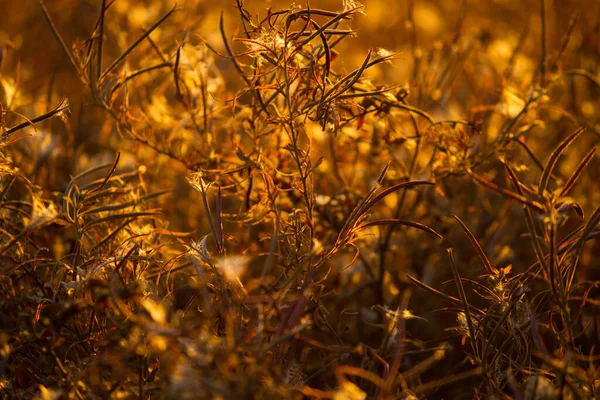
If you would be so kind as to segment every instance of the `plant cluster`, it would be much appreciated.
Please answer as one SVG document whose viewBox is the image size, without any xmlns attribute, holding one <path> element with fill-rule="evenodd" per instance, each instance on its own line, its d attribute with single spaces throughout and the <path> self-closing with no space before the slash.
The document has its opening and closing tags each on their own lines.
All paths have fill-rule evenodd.
<svg viewBox="0 0 600 400">
<path fill-rule="evenodd" d="M 234 0 L 206 31 L 197 14 L 215 12 L 201 1 L 172 8 L 162 2 L 60 0 L 82 16 L 78 22 L 60 17 L 58 5 L 41 0 L 30 17 L 43 19 L 62 72 L 42 84 L 27 60 L 17 61 L 28 43 L 0 34 L 0 393 L 9 398 L 71 399 L 116 398 L 234 398 L 389 399 L 446 398 L 584 399 L 600 397 L 598 230 L 600 218 L 599 164 L 595 158 L 600 129 L 596 108 L 600 94 L 600 4 L 566 17 L 554 13 L 547 0 L 527 1 L 520 5 L 478 1 L 443 5 L 407 0 L 397 22 L 395 52 L 379 46 L 359 52 L 357 22 L 368 18 L 365 7 L 354 0 L 252 10 L 255 5 Z M 447 28 L 432 27 L 436 41 L 423 40 L 430 23 L 440 22 L 443 6 L 449 10 Z M 406 83 L 392 77 L 399 70 L 406 71 Z M 238 21 L 233 36 L 228 20 Z"/>
</svg>

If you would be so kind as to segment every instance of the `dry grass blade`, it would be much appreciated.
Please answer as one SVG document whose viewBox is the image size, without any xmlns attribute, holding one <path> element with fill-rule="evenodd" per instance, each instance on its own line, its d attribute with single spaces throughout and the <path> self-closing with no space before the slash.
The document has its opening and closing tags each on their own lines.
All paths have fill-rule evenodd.
<svg viewBox="0 0 600 400">
<path fill-rule="evenodd" d="M 527 227 L 532 245 L 539 263 L 539 264 L 545 272 L 549 273 L 545 260 L 543 251 L 538 236 L 535 220 L 529 207 L 523 204 L 523 208 L 525 215 L 526 219 Z M 504 162 L 505 169 L 508 173 L 511 180 L 517 191 L 519 191 L 519 195 L 522 196 L 522 190 L 518 179 L 514 171 L 508 162 Z"/>
<path fill-rule="evenodd" d="M 439 380 L 434 382 L 430 382 L 420 385 L 413 389 L 414 393 L 419 394 L 424 394 L 433 391 L 442 387 L 448 385 L 454 384 L 463 380 L 471 379 L 479 376 L 485 373 L 483 367 L 478 367 L 471 370 L 459 373 Z"/>
<path fill-rule="evenodd" d="M 243 79 L 247 86 L 252 92 L 258 101 L 263 111 L 268 115 L 270 115 L 260 93 L 254 86 L 250 80 L 244 72 L 241 66 L 237 60 L 237 56 L 233 52 L 226 35 L 224 25 L 224 19 L 223 12 L 221 12 L 219 26 L 220 31 L 223 43 L 227 52 L 229 58 L 233 64 L 239 76 Z"/>
<path fill-rule="evenodd" d="M 430 293 L 442 299 L 459 306 L 463 306 L 463 302 L 461 300 L 454 297 L 446 294 L 437 290 L 413 277 L 411 275 L 407 275 L 407 278 L 421 288 Z"/>
<path fill-rule="evenodd" d="M 353 208 L 353 209 L 346 219 L 343 227 L 340 232 L 339 237 L 341 237 L 343 233 L 345 233 L 352 229 L 360 218 L 363 213 L 364 207 L 370 200 L 372 200 L 375 194 L 382 184 L 386 174 L 391 165 L 389 160 L 380 174 L 373 187 L 369 191 L 361 200 L 357 206 Z"/>
<path fill-rule="evenodd" d="M 5 183 L 0 193 L 0 202 L 4 201 L 7 194 L 13 185 L 16 180 L 18 176 L 16 175 L 12 175 L 9 179 L 9 181 Z"/>
<path fill-rule="evenodd" d="M 409 181 L 396 184 L 382 191 L 368 201 L 361 207 L 360 212 L 362 214 L 366 213 L 378 203 L 386 197 L 391 194 L 401 189 L 406 189 L 421 185 L 433 185 L 433 183 L 429 181 Z"/>
<path fill-rule="evenodd" d="M 136 200 L 129 202 L 120 204 L 103 206 L 96 207 L 81 211 L 78 215 L 83 216 L 89 214 L 95 214 L 105 212 L 111 212 L 135 206 L 140 204 L 146 201 L 151 199 L 156 198 L 162 195 L 170 192 L 170 190 L 164 190 L 147 194 L 143 196 Z"/>
<path fill-rule="evenodd" d="M 219 25 L 222 38 L 224 44 L 230 59 L 232 62 L 235 68 L 238 73 L 249 87 L 251 86 L 251 83 L 242 69 L 242 68 L 237 60 L 237 56 L 233 52 L 231 48 L 225 32 L 224 23 L 224 19 L 223 12 L 221 12 L 220 19 L 220 25 Z"/>
<path fill-rule="evenodd" d="M 368 68 L 371 56 L 373 50 L 369 48 L 369 50 L 362 65 L 356 70 L 352 72 L 339 81 L 326 92 L 323 96 L 322 103 L 329 99 L 329 98 L 334 92 L 336 96 L 342 94 L 351 88 L 360 78 L 366 69 Z M 341 87 L 341 89 L 337 89 Z"/>
<path fill-rule="evenodd" d="M 513 199 L 521 203 L 525 206 L 529 207 L 539 212 L 543 212 L 544 210 L 543 206 L 539 202 L 530 200 L 525 197 L 521 194 L 518 194 L 499 186 L 476 174 L 469 169 L 467 169 L 468 174 L 471 176 L 477 181 L 487 187 L 498 193 Z"/>
<path fill-rule="evenodd" d="M 566 196 L 575 184 L 579 177 L 583 171 L 588 165 L 592 160 L 597 150 L 596 146 L 589 151 L 577 167 L 575 171 L 564 186 L 559 195 L 559 197 Z"/>
<path fill-rule="evenodd" d="M 118 163 L 119 162 L 121 153 L 119 152 L 118 152 L 114 162 L 113 163 L 109 171 L 104 179 L 100 185 L 89 192 L 89 194 L 102 190 L 108 182 L 116 170 Z"/>
<path fill-rule="evenodd" d="M 181 91 L 179 74 L 180 58 L 181 52 L 183 45 L 183 41 L 178 47 L 176 53 L 175 62 L 173 68 L 174 80 L 177 98 L 183 99 L 182 93 Z"/>
<path fill-rule="evenodd" d="M 596 86 L 597 89 L 600 89 L 600 80 L 597 79 L 594 75 L 587 71 L 582 69 L 577 69 L 579 70 L 573 70 L 565 71 L 565 75 L 572 76 L 580 76 L 584 77 Z"/>
<path fill-rule="evenodd" d="M 46 113 L 27 121 L 13 127 L 2 132 L 2 139 L 5 140 L 12 134 L 27 127 L 31 126 L 35 128 L 35 124 L 53 117 L 62 115 L 70 110 L 70 105 L 66 99 L 65 99 L 56 107 L 52 110 Z"/>
<path fill-rule="evenodd" d="M 393 219 L 384 219 L 382 220 L 378 220 L 366 223 L 359 226 L 354 229 L 355 232 L 375 226 L 392 225 L 402 225 L 412 227 L 421 230 L 439 238 L 442 238 L 442 236 L 434 230 L 422 224 L 415 222 L 407 220 Z"/>
<path fill-rule="evenodd" d="M 387 377 L 384 375 L 385 380 L 380 397 L 381 397 L 389 393 L 398 377 L 398 372 L 400 368 L 406 347 L 405 343 L 406 335 L 406 320 L 404 316 L 408 308 L 408 304 L 411 292 L 407 290 L 403 294 L 401 302 L 396 315 L 396 320 L 394 324 L 395 336 L 393 330 L 389 335 L 393 335 L 391 341 L 396 344 L 393 355 L 393 359 Z"/>
<path fill-rule="evenodd" d="M 134 170 L 134 171 L 114 175 L 114 171 L 110 172 L 108 179 L 105 177 L 100 179 L 94 180 L 88 183 L 83 183 L 78 186 L 79 190 L 84 193 L 88 199 L 94 196 L 98 195 L 98 192 L 103 192 L 107 190 L 115 190 L 115 188 L 111 188 L 103 187 L 103 189 L 97 190 L 99 186 L 105 185 L 109 182 L 118 182 L 123 183 L 128 182 L 134 180 L 138 178 L 138 171 Z M 127 188 L 116 189 L 119 190 L 127 190 Z"/>
<path fill-rule="evenodd" d="M 217 190 L 217 193 L 215 201 L 216 203 L 216 226 L 217 238 L 218 250 L 219 254 L 224 253 L 224 243 L 223 222 L 223 218 L 222 211 L 223 207 L 222 198 L 221 187 L 219 186 Z"/>
<path fill-rule="evenodd" d="M 147 30 L 118 57 L 111 64 L 101 75 L 99 81 L 103 81 L 107 76 L 109 74 L 126 59 L 129 54 L 140 44 L 157 28 L 164 22 L 177 10 L 177 6 L 175 6 L 164 15 L 152 26 Z"/>
<path fill-rule="evenodd" d="M 461 219 L 457 216 L 453 214 L 452 217 L 456 219 L 467 236 L 471 244 L 476 251 L 484 266 L 490 275 L 497 276 L 499 271 L 491 265 L 491 264 L 485 253 L 479 244 L 475 237 Z"/>
<path fill-rule="evenodd" d="M 462 282 L 458 269 L 455 264 L 453 257 L 453 253 L 450 247 L 447 251 L 454 279 L 459 295 L 461 301 L 462 301 L 464 309 L 464 313 L 466 318 L 470 337 L 473 348 L 475 349 L 475 343 L 476 339 L 475 330 L 471 314 L 470 307 Z"/>
<path fill-rule="evenodd" d="M 297 48 L 301 48 L 305 46 L 331 26 L 332 26 L 342 19 L 349 19 L 351 15 L 356 13 L 361 7 L 357 7 L 359 8 L 354 8 L 346 11 L 342 13 L 333 15 L 328 15 L 332 17 L 328 22 L 323 25 L 308 37 L 298 44 Z M 318 10 L 305 11 L 313 14 L 317 14 Z"/>
<path fill-rule="evenodd" d="M 96 65 L 96 81 L 98 82 L 100 79 L 102 71 L 102 61 L 103 53 L 104 35 L 105 19 L 106 7 L 106 0 L 102 0 L 101 7 L 98 30 L 98 39 L 96 60 L 97 64 Z"/>
<path fill-rule="evenodd" d="M 414 113 L 424 118 L 428 121 L 430 125 L 434 125 L 437 123 L 432 116 L 428 113 L 415 107 L 409 105 L 403 102 L 395 101 L 394 102 L 387 100 L 382 100 L 383 104 L 385 104 L 395 108 L 401 109 L 409 112 Z"/>
<path fill-rule="evenodd" d="M 580 236 L 574 244 L 573 247 L 573 253 L 571 257 L 571 262 L 567 273 L 568 277 L 566 281 L 566 287 L 569 288 L 572 286 L 576 270 L 579 263 L 583 248 L 585 242 L 592 233 L 593 229 L 600 223 L 600 207 L 597 207 L 591 216 L 581 232 Z"/>
<path fill-rule="evenodd" d="M 517 138 L 514 143 L 518 143 L 521 147 L 523 147 L 531 159 L 540 170 L 543 171 L 544 167 L 541 162 L 535 155 L 528 145 L 525 142 L 522 138 Z"/>
<path fill-rule="evenodd" d="M 377 194 L 375 194 L 382 181 L 385 172 L 389 167 L 389 163 L 381 175 L 376 184 L 354 209 L 347 219 L 344 226 L 340 232 L 339 237 L 343 237 L 348 233 L 352 231 L 365 219 L 367 214 L 373 207 L 387 196 L 394 192 L 404 188 L 410 188 L 419 185 L 430 185 L 433 183 L 426 181 L 410 181 L 396 184 L 384 190 Z M 437 236 L 438 234 L 431 230 L 431 233 Z"/>
<path fill-rule="evenodd" d="M 56 39 L 59 44 L 60 44 L 61 48 L 69 60 L 76 72 L 77 70 L 78 75 L 82 74 L 79 64 L 75 60 L 72 55 L 62 37 L 56 28 L 48 11 L 44 4 L 43 0 L 40 0 L 40 5 L 45 18 L 52 31 L 52 32 Z"/>
<path fill-rule="evenodd" d="M 84 231 L 95 225 L 101 224 L 107 222 L 125 219 L 133 218 L 150 217 L 154 217 L 163 214 L 159 211 L 154 211 L 148 210 L 150 211 L 138 212 L 134 212 L 124 213 L 112 215 L 105 217 L 99 218 L 91 221 L 82 226 L 82 231 Z"/>
<path fill-rule="evenodd" d="M 90 251 L 93 252 L 104 247 L 107 244 L 114 240 L 117 235 L 130 225 L 136 221 L 136 218 L 130 218 L 123 222 L 109 233 L 100 241 L 93 246 Z"/>
<path fill-rule="evenodd" d="M 542 199 L 545 189 L 546 191 L 549 181 L 550 177 L 558 159 L 567 148 L 579 135 L 585 131 L 585 127 L 580 127 L 582 128 L 577 129 L 573 134 L 560 143 L 551 155 L 541 176 L 538 189 L 538 194 Z"/>
</svg>

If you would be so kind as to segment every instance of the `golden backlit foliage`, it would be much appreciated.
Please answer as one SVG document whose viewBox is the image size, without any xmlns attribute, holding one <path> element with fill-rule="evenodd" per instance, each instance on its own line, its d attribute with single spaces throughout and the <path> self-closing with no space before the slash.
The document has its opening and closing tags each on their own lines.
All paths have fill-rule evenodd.
<svg viewBox="0 0 600 400">
<path fill-rule="evenodd" d="M 600 366 L 597 345 L 600 338 L 599 285 L 600 164 L 595 154 L 600 135 L 600 4 L 587 1 L 366 1 L 342 0 L 292 4 L 276 1 L 74 0 L 0 2 L 0 393 L 8 398 L 418 399 L 452 398 L 585 399 L 600 395 Z"/>
</svg>

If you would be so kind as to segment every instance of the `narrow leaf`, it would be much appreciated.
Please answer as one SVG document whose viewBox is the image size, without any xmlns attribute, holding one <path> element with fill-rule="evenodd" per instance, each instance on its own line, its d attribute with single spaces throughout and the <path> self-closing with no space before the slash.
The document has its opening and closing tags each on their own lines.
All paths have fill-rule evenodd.
<svg viewBox="0 0 600 400">
<path fill-rule="evenodd" d="M 396 219 L 385 219 L 383 220 L 379 220 L 366 223 L 356 228 L 355 231 L 359 231 L 367 228 L 375 226 L 390 225 L 402 225 L 416 228 L 426 232 L 435 236 L 442 239 L 442 236 L 434 230 L 422 224 L 412 221 Z"/>
<path fill-rule="evenodd" d="M 539 212 L 543 212 L 544 210 L 541 204 L 535 201 L 532 201 L 524 197 L 523 195 L 515 193 L 507 189 L 501 187 L 495 184 L 476 174 L 469 169 L 467 169 L 467 173 L 480 183 L 489 188 L 503 195 L 511 198 L 520 202 L 525 205 L 529 206 Z"/>
<path fill-rule="evenodd" d="M 172 13 L 176 10 L 176 6 L 175 6 L 155 23 L 151 28 L 146 31 L 116 59 L 114 61 L 102 74 L 99 80 L 102 80 L 124 60 L 140 43 L 144 40 L 157 28 L 167 19 L 171 16 Z"/>
<path fill-rule="evenodd" d="M 569 179 L 560 193 L 560 197 L 565 196 L 569 192 L 576 182 L 580 175 L 587 166 L 591 161 L 596 152 L 597 146 L 591 149 L 580 163 L 573 174 Z"/>
<path fill-rule="evenodd" d="M 452 249 L 448 248 L 447 250 L 453 275 L 461 301 L 462 301 L 469 331 L 470 337 L 473 344 L 476 338 L 475 331 L 471 315 L 470 308 L 462 282 L 460 276 L 458 269 L 455 264 L 453 257 Z M 474 344 L 472 348 L 475 348 Z"/>
<path fill-rule="evenodd" d="M 62 49 L 68 58 L 73 68 L 77 71 L 78 75 L 81 75 L 81 71 L 78 65 L 75 60 L 71 54 L 62 37 L 56 28 L 49 13 L 44 4 L 43 0 L 40 0 L 40 5 L 45 18 L 51 29 L 53 34 L 60 45 Z"/>
<path fill-rule="evenodd" d="M 478 254 L 486 269 L 491 275 L 498 276 L 498 270 L 492 266 L 489 260 L 475 237 L 468 228 L 458 216 L 452 215 L 457 221 L 461 226 L 471 243 L 471 244 Z"/>
<path fill-rule="evenodd" d="M 577 129 L 573 134 L 561 142 L 551 155 L 551 156 L 541 176 L 538 191 L 539 196 L 542 197 L 544 192 L 547 188 L 551 174 L 558 160 L 561 155 L 566 149 L 579 135 L 585 131 L 585 127 L 580 127 L 582 128 Z"/>
</svg>

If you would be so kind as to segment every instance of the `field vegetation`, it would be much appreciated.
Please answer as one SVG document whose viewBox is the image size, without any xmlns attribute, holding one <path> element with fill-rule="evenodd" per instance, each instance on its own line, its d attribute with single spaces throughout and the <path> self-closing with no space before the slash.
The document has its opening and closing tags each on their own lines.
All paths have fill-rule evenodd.
<svg viewBox="0 0 600 400">
<path fill-rule="evenodd" d="M 279 1 L 129 0 L 23 0 L 0 3 L 0 394 L 12 399 L 408 399 L 591 399 L 600 397 L 600 162 L 596 154 L 600 133 L 600 3 L 591 1 L 505 0 L 436 1 L 324 0 L 291 4 Z"/>
</svg>

